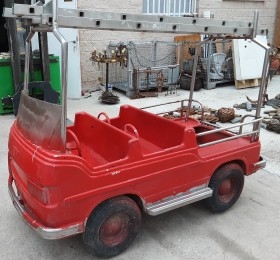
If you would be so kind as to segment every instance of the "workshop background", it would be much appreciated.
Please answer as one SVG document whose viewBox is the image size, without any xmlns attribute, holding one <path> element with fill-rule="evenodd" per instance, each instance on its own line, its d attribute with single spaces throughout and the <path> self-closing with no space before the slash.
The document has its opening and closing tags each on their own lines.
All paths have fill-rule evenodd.
<svg viewBox="0 0 280 260">
<path fill-rule="evenodd" d="M 259 25 L 258 23 L 259 28 L 266 28 L 269 30 L 268 35 L 268 42 L 276 46 L 280 46 L 280 35 L 275 25 L 278 18 L 278 25 L 279 23 L 279 6 L 277 11 L 277 0 L 245 0 L 241 1 L 223 0 L 191 0 L 185 1 L 175 0 L 170 2 L 171 6 L 175 1 L 177 5 L 181 2 L 189 2 L 194 7 L 194 11 L 201 17 L 210 11 L 212 18 L 220 19 L 248 21 L 252 21 L 253 19 L 254 10 L 260 10 Z M 92 66 L 92 63 L 89 59 L 90 55 L 94 48 L 98 50 L 102 50 L 111 42 L 118 42 L 125 39 L 125 41 L 151 41 L 155 39 L 163 41 L 174 41 L 174 34 L 139 33 L 121 32 L 113 31 L 109 33 L 107 31 L 81 30 L 79 34 L 80 38 L 81 78 L 82 82 L 82 86 L 84 90 L 95 88 L 98 86 L 98 77 L 100 77 L 100 72 L 96 67 Z M 108 1 L 96 0 L 78 0 L 77 4 L 79 9 L 86 9 L 100 11 L 110 11 L 122 13 L 129 13 L 142 14 L 144 6 L 149 2 L 152 3 L 152 0 L 136 0 L 126 1 L 112 0 Z M 176 11 L 174 14 L 172 9 L 169 14 L 176 15 Z M 150 7 L 150 13 L 154 10 Z M 277 40 L 277 45 L 273 43 Z M 169 1 L 160 1 L 164 3 Z M 277 37 L 279 39 L 273 39 Z"/>
</svg>

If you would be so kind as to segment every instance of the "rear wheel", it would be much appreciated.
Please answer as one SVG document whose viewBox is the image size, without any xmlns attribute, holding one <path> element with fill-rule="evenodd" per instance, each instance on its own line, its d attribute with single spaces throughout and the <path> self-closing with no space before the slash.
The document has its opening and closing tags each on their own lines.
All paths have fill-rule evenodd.
<svg viewBox="0 0 280 260">
<path fill-rule="evenodd" d="M 131 199 L 125 196 L 120 196 L 106 201 L 97 207 L 91 214 L 87 222 L 84 237 L 85 244 L 89 246 L 91 252 L 98 257 L 111 257 L 120 253 L 130 246 L 137 234 L 141 224 L 141 213 L 137 204 Z"/>
<path fill-rule="evenodd" d="M 242 168 L 236 163 L 228 164 L 223 166 L 215 172 L 210 181 L 209 186 L 213 191 L 213 193 L 211 197 L 206 200 L 210 208 L 214 212 L 223 212 L 230 208 L 237 201 L 241 194 L 243 189 L 244 183 L 244 173 Z"/>
</svg>

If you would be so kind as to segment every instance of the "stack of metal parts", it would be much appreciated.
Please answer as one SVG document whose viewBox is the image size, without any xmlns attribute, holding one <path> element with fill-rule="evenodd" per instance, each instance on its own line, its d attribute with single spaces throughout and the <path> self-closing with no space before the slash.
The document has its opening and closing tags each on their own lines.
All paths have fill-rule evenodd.
<svg viewBox="0 0 280 260">
<path fill-rule="evenodd" d="M 203 80 L 205 89 L 211 89 L 215 88 L 217 84 L 219 84 L 234 81 L 234 69 L 232 55 L 232 49 L 231 40 L 224 39 L 226 40 L 221 40 L 211 41 L 208 43 L 206 43 L 199 48 L 198 58 L 197 73 L 196 77 Z M 182 48 L 182 66 L 181 64 L 182 71 L 182 75 L 186 74 L 191 76 L 192 72 L 193 64 L 193 59 L 195 52 L 195 47 L 198 42 L 184 41 Z"/>
<path fill-rule="evenodd" d="M 178 62 L 179 52 L 179 45 L 172 42 L 155 41 L 145 42 L 135 42 L 131 41 L 126 43 L 128 54 L 127 66 L 120 66 L 116 64 L 110 64 L 109 82 L 113 87 L 126 92 L 127 96 L 134 96 L 136 91 L 143 91 L 153 89 L 158 89 L 159 76 L 162 72 L 164 80 L 163 85 L 167 85 L 171 83 L 171 69 L 169 68 L 172 64 L 177 66 L 173 73 L 173 78 L 177 80 L 179 75 L 179 66 Z M 108 47 L 108 52 L 112 52 L 121 43 L 110 43 Z M 151 73 L 152 70 L 155 73 Z"/>
</svg>

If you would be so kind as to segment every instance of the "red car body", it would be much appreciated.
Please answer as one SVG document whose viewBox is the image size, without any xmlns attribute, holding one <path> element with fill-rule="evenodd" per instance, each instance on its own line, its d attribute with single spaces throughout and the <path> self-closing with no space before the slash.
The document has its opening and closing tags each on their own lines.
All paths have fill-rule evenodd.
<svg viewBox="0 0 280 260">
<path fill-rule="evenodd" d="M 23 134 L 17 119 L 11 129 L 9 139 L 9 188 L 13 201 L 26 223 L 38 232 L 43 237 L 53 239 L 64 237 L 84 232 L 87 219 L 97 206 L 108 199 L 123 195 L 133 198 L 148 214 L 156 215 L 177 207 L 211 196 L 212 192 L 208 185 L 212 175 L 222 166 L 229 163 L 237 163 L 243 170 L 245 175 L 249 175 L 265 165 L 260 155 L 260 144 L 258 140 L 252 142 L 250 136 L 238 136 L 227 131 L 216 131 L 214 127 L 191 118 L 185 119 L 170 120 L 137 108 L 126 105 L 120 108 L 119 116 L 104 121 L 87 113 L 77 113 L 73 125 L 67 127 L 66 153 L 44 148 L 35 144 Z M 176 196 L 189 196 L 197 192 L 198 196 L 188 201 L 158 209 L 157 205 L 163 201 Z M 208 130 L 213 133 L 204 135 Z"/>
</svg>

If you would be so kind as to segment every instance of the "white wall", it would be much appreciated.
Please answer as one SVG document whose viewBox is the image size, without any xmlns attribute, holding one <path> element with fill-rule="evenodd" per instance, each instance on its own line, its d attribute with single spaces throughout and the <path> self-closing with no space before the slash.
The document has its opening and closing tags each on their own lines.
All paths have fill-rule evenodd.
<svg viewBox="0 0 280 260">
<path fill-rule="evenodd" d="M 199 12 L 201 13 L 205 10 L 210 10 L 214 14 L 214 18 L 219 19 L 225 19 L 247 21 L 252 21 L 254 14 L 254 10 L 259 10 L 259 28 L 267 28 L 269 31 L 268 42 L 273 43 L 273 36 L 275 24 L 276 11 L 277 7 L 277 0 L 266 0 L 262 1 L 258 0 L 253 1 L 251 0 L 238 1 L 232 0 L 231 1 L 225 0 L 199 0 Z"/>
</svg>

